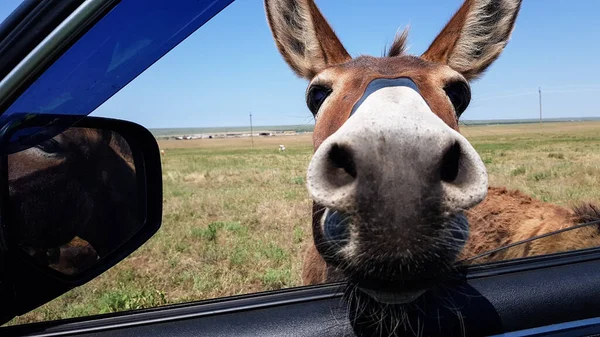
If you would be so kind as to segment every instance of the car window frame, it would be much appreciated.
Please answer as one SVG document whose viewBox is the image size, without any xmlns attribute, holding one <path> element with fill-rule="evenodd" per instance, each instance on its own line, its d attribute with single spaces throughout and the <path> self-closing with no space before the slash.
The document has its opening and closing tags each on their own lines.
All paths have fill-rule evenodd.
<svg viewBox="0 0 600 337">
<path fill-rule="evenodd" d="M 112 9 L 121 0 L 85 0 L 82 4 L 72 11 L 59 23 L 53 29 L 49 30 L 47 35 L 14 65 L 6 75 L 0 81 L 0 115 L 31 85 L 58 59 L 77 41 Z M 37 20 L 35 16 L 28 20 Z M 23 46 L 23 51 L 27 50 L 27 46 Z"/>
<path fill-rule="evenodd" d="M 0 55 L 4 56 L 0 61 L 0 79 L 2 79 L 30 52 L 49 34 L 75 10 L 85 0 L 48 0 L 44 1 L 34 0 L 24 0 L 4 21 L 0 23 Z"/>
</svg>

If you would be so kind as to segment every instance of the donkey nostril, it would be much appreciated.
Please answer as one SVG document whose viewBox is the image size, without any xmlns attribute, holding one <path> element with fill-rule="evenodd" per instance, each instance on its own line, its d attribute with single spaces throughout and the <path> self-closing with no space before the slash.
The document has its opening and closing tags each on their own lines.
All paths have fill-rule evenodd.
<svg viewBox="0 0 600 337">
<path fill-rule="evenodd" d="M 335 185 L 340 186 L 347 184 L 354 180 L 356 178 L 357 174 L 356 166 L 351 149 L 345 145 L 333 144 L 329 150 L 328 155 L 329 167 L 328 171 L 329 181 Z"/>
<path fill-rule="evenodd" d="M 354 178 L 357 176 L 356 168 L 351 151 L 347 147 L 342 145 L 334 144 L 331 148 L 329 152 L 329 159 L 334 167 L 342 169 L 349 175 Z"/>
<path fill-rule="evenodd" d="M 460 160 L 461 154 L 461 148 L 459 143 L 455 142 L 454 144 L 447 149 L 443 157 L 440 168 L 441 180 L 445 182 L 452 183 L 458 178 Z"/>
</svg>

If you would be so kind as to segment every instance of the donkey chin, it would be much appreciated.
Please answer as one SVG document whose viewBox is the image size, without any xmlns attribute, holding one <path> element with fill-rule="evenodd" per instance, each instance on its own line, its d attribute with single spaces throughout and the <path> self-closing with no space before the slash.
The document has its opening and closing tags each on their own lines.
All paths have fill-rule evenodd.
<svg viewBox="0 0 600 337">
<path fill-rule="evenodd" d="M 382 303 L 406 303 L 414 300 L 439 281 L 452 267 L 469 236 L 468 222 L 463 212 L 481 202 L 487 194 L 487 174 L 483 162 L 465 138 L 447 125 L 432 112 L 412 83 L 379 83 L 376 79 L 367 90 L 367 95 L 344 125 L 322 143 L 315 153 L 308 168 L 307 185 L 310 194 L 317 207 L 319 220 L 314 231 L 315 246 L 326 262 L 363 293 Z"/>
</svg>

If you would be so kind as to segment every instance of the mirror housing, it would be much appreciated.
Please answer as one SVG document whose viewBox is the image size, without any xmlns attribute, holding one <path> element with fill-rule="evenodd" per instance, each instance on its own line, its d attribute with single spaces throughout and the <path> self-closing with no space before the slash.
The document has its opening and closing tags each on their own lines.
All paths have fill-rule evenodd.
<svg viewBox="0 0 600 337">
<path fill-rule="evenodd" d="M 31 311 L 72 289 L 88 282 L 123 260 L 148 240 L 160 228 L 162 216 L 162 179 L 160 153 L 156 139 L 147 129 L 135 123 L 110 118 L 39 114 L 16 116 L 0 130 L 0 304 L 0 324 Z"/>
</svg>

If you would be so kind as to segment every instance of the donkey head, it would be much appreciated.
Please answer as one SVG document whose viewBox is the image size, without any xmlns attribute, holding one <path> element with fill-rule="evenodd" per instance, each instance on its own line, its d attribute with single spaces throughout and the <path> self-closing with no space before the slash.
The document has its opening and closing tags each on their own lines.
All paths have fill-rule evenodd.
<svg viewBox="0 0 600 337">
<path fill-rule="evenodd" d="M 137 202 L 137 181 L 131 151 L 126 141 L 117 133 L 108 130 L 73 127 L 32 147 L 8 156 L 8 169 L 10 202 L 13 211 L 11 215 L 16 240 L 27 253 L 39 261 L 67 274 L 73 273 L 95 263 L 98 257 L 104 257 L 133 234 L 139 225 Z"/>
<path fill-rule="evenodd" d="M 351 58 L 312 0 L 265 0 L 268 21 L 278 49 L 294 72 L 310 82 L 306 94 L 307 106 L 316 118 L 313 140 L 315 152 L 308 168 L 307 187 L 314 202 L 313 233 L 316 247 L 324 259 L 367 294 L 382 302 L 403 302 L 415 297 L 430 280 L 434 281 L 453 264 L 468 237 L 468 222 L 463 212 L 481 202 L 486 196 L 488 184 L 485 166 L 472 146 L 458 131 L 458 119 L 468 105 L 471 97 L 469 82 L 479 77 L 501 53 L 509 39 L 521 4 L 521 0 L 467 0 L 420 57 L 405 54 L 406 31 L 398 35 L 384 58 L 365 56 Z M 402 297 L 397 288 L 410 292 Z"/>
</svg>

